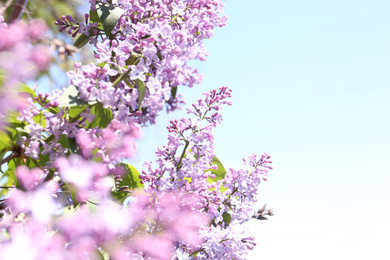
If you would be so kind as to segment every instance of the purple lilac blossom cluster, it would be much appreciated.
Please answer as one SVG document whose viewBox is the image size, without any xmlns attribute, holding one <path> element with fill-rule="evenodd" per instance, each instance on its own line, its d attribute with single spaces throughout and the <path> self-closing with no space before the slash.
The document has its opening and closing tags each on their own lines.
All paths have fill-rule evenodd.
<svg viewBox="0 0 390 260">
<path fill-rule="evenodd" d="M 153 122 L 158 113 L 166 104 L 171 111 L 184 102 L 179 96 L 173 98 L 171 90 L 179 85 L 193 85 L 193 79 L 199 77 L 185 63 L 191 59 L 204 59 L 206 53 L 201 40 L 212 36 L 214 26 L 223 26 L 226 20 L 225 16 L 220 17 L 223 5 L 220 1 L 176 1 L 132 2 L 118 1 L 118 5 L 125 11 L 116 25 L 116 36 L 112 39 L 108 36 L 102 36 L 101 42 L 96 42 L 95 46 L 97 51 L 95 55 L 98 62 L 105 65 L 82 65 L 76 62 L 74 71 L 68 72 L 72 84 L 78 88 L 78 99 L 90 102 L 98 102 L 102 104 L 103 108 L 111 111 L 113 120 L 129 124 Z M 52 167 L 55 159 L 69 152 L 60 141 L 63 136 L 75 138 L 79 130 L 94 119 L 95 115 L 91 114 L 91 109 L 86 109 L 80 114 L 82 119 L 68 118 L 64 110 L 54 113 L 43 113 L 42 108 L 57 107 L 61 105 L 59 100 L 64 91 L 56 90 L 51 96 L 39 97 L 35 105 L 24 110 L 18 120 L 28 121 L 30 133 L 27 137 L 23 136 L 20 142 L 25 155 L 37 159 L 40 154 L 48 156 L 47 168 Z M 120 129 L 104 129 L 88 127 L 84 132 L 84 137 L 94 140 L 90 145 L 90 150 L 99 150 L 92 156 L 100 158 L 112 168 L 119 162 L 118 157 L 115 153 L 107 153 L 107 142 L 98 142 L 109 135 L 111 139 L 117 140 L 117 144 L 122 140 L 125 132 Z M 71 30 L 77 22 L 68 16 L 59 20 L 57 24 L 64 28 L 63 23 L 72 24 Z M 125 74 L 124 71 L 129 71 L 128 79 L 120 81 L 115 87 L 112 78 Z M 146 88 L 143 98 L 140 102 L 140 84 L 144 84 Z M 43 119 L 39 121 L 34 120 L 39 114 Z M 53 137 L 49 143 L 46 139 L 48 135 Z M 41 125 L 43 121 L 47 122 L 45 126 Z M 130 59 L 133 65 L 127 64 Z M 95 7 L 95 2 L 90 6 Z M 81 26 L 82 22 L 76 25 Z"/>
<path fill-rule="evenodd" d="M 224 86 L 218 91 L 205 92 L 205 97 L 187 111 L 196 117 L 172 121 L 169 127 L 168 145 L 158 149 L 157 169 L 153 170 L 152 163 L 147 163 L 140 179 L 147 185 L 144 191 L 135 191 L 130 201 L 124 205 L 117 204 L 111 200 L 110 191 L 113 187 L 111 176 L 119 175 L 117 169 L 110 170 L 103 162 L 94 162 L 90 160 L 89 139 L 81 136 L 79 144 L 81 151 L 79 156 L 75 154 L 68 157 L 61 157 L 55 160 L 55 176 L 51 181 L 45 182 L 45 172 L 39 168 L 29 169 L 23 165 L 15 169 L 23 190 L 16 189 L 11 192 L 0 224 L 4 228 L 11 234 L 12 239 L 2 243 L 0 247 L 6 260 L 17 256 L 26 259 L 70 259 L 98 258 L 99 254 L 108 254 L 113 259 L 246 259 L 247 251 L 255 245 L 253 238 L 239 225 L 249 220 L 253 213 L 253 204 L 256 200 L 257 187 L 261 180 L 266 180 L 270 156 L 264 154 L 259 160 L 254 155 L 244 161 L 244 169 L 237 171 L 229 169 L 224 178 L 216 181 L 212 170 L 217 168 L 213 163 L 214 154 L 212 129 L 222 121 L 220 113 L 223 104 L 232 105 L 227 99 L 231 96 L 231 91 Z M 74 193 L 73 202 L 81 202 L 76 208 L 71 205 L 67 193 Z M 137 138 L 139 133 L 132 131 L 133 138 Z M 225 220 L 226 213 L 231 216 L 231 220 Z M 123 158 L 129 157 L 123 153 Z"/>
<path fill-rule="evenodd" d="M 174 110 L 183 102 L 181 95 L 173 96 L 172 90 L 179 85 L 192 86 L 200 76 L 186 64 L 189 59 L 204 59 L 207 54 L 201 41 L 212 36 L 214 26 L 221 26 L 225 24 L 226 16 L 218 16 L 223 10 L 221 1 L 131 1 L 118 1 L 118 8 L 123 8 L 124 12 L 116 25 L 114 38 L 99 34 L 101 42 L 97 42 L 98 37 L 94 38 L 96 50 L 95 56 L 100 65 L 75 63 L 75 71 L 68 72 L 72 84 L 77 88 L 78 94 L 77 98 L 87 102 L 100 102 L 104 109 L 111 111 L 114 122 L 122 122 L 126 125 L 153 123 L 157 113 L 167 106 L 167 110 Z M 28 122 L 30 131 L 28 136 L 21 137 L 20 143 L 25 155 L 36 159 L 41 155 L 48 156 L 47 168 L 52 167 L 55 159 L 69 152 L 60 141 L 62 137 L 76 138 L 79 129 L 91 125 L 95 116 L 89 108 L 80 113 L 81 119 L 66 117 L 66 111 L 61 110 L 55 113 L 43 112 L 42 108 L 61 107 L 60 99 L 66 90 L 57 90 L 50 96 L 42 96 L 30 103 L 30 107 L 22 112 L 18 119 Z M 112 126 L 111 130 L 88 127 L 83 132 L 83 136 L 91 140 L 89 149 L 96 152 L 91 156 L 100 158 L 112 169 L 120 160 L 116 153 L 108 153 L 109 146 L 99 140 L 109 137 L 118 145 L 123 140 L 127 140 L 125 132 Z M 72 31 L 84 26 L 96 26 L 78 23 L 69 15 L 56 21 L 62 31 L 68 25 Z M 113 79 L 125 75 L 128 71 L 128 78 L 114 86 Z M 131 144 L 123 151 L 131 155 Z M 141 84 L 145 87 L 142 100 L 140 94 Z M 91 2 L 91 9 L 95 7 L 96 2 Z M 34 120 L 39 115 L 42 119 L 38 121 Z M 47 143 L 47 136 L 52 139 Z M 42 121 L 47 122 L 44 127 Z"/>
<path fill-rule="evenodd" d="M 141 179 L 148 184 L 147 192 L 173 191 L 179 194 L 197 194 L 199 198 L 198 203 L 202 212 L 206 212 L 212 225 L 203 226 L 200 233 L 203 243 L 196 251 L 196 258 L 194 252 L 182 245 L 177 252 L 184 259 L 246 259 L 248 249 L 252 249 L 255 244 L 254 239 L 241 225 L 251 219 L 254 213 L 254 204 L 257 200 L 257 188 L 262 180 L 267 180 L 267 173 L 272 167 L 268 165 L 272 163 L 268 154 L 263 154 L 260 159 L 253 155 L 244 160 L 243 168 L 239 170 L 229 169 L 223 179 L 217 180 L 212 170 L 216 168 L 213 164 L 214 151 L 212 130 L 222 121 L 221 111 L 224 104 L 231 105 L 231 101 L 225 100 L 231 96 L 231 90 L 224 86 L 218 91 L 214 90 L 204 94 L 206 98 L 193 105 L 191 109 L 187 109 L 188 114 L 193 114 L 195 118 L 184 118 L 172 121 L 169 127 L 168 145 L 158 149 L 157 154 L 158 158 L 156 162 L 157 166 L 153 171 L 153 163 L 146 163 Z M 206 121 L 206 125 L 201 124 Z"/>
<path fill-rule="evenodd" d="M 167 105 L 171 110 L 183 101 L 171 95 L 172 90 L 180 85 L 191 86 L 200 82 L 202 77 L 187 62 L 194 59 L 205 60 L 208 55 L 201 41 L 212 36 L 214 26 L 225 26 L 226 16 L 219 16 L 223 11 L 223 3 L 219 0 L 193 0 L 182 1 L 174 0 L 152 1 L 130 1 L 118 0 L 117 5 L 123 13 L 110 35 L 97 34 L 93 37 L 87 31 L 78 28 L 89 28 L 95 25 L 80 23 L 70 28 L 86 34 L 95 45 L 96 49 L 95 56 L 98 63 L 105 64 L 111 68 L 108 73 L 94 73 L 102 69 L 98 66 L 91 64 L 87 66 L 76 67 L 76 72 L 69 73 L 71 83 L 77 86 L 83 98 L 88 101 L 96 99 L 107 107 L 120 111 L 142 111 L 142 113 L 134 114 L 141 122 L 149 122 L 153 123 L 157 113 Z M 114 86 L 108 76 L 117 77 L 128 72 L 128 79 Z M 140 88 L 136 80 L 144 82 L 146 89 L 142 102 L 138 102 L 140 98 Z M 76 23 L 72 17 L 56 20 L 61 30 L 66 26 L 63 20 L 67 19 Z M 90 1 L 92 10 L 96 8 L 96 3 L 105 4 L 109 1 Z M 119 118 L 125 116 L 119 113 Z"/>
<path fill-rule="evenodd" d="M 152 4 L 147 1 L 143 3 L 134 0 L 132 4 L 119 1 L 118 5 L 122 8 L 127 8 L 116 26 L 117 36 L 113 39 L 102 36 L 102 43 L 95 43 L 97 61 L 106 63 L 100 67 L 91 63 L 83 66 L 79 63 L 75 63 L 76 72 L 68 72 L 72 84 L 77 87 L 78 94 L 77 98 L 89 102 L 98 102 L 102 104 L 104 109 L 111 111 L 114 123 L 109 129 L 90 127 L 95 116 L 89 107 L 81 112 L 79 118 L 66 116 L 66 112 L 61 107 L 60 101 L 61 95 L 65 95 L 64 91 L 55 90 L 51 96 L 41 94 L 33 100 L 28 100 L 28 107 L 21 112 L 17 119 L 28 123 L 28 136 L 20 136 L 19 144 L 25 155 L 36 160 L 40 156 L 47 156 L 48 160 L 44 167 L 49 170 L 54 164 L 55 159 L 70 152 L 61 141 L 64 137 L 75 138 L 81 128 L 87 128 L 83 130 L 83 137 L 92 140 L 88 148 L 92 151 L 96 151 L 91 156 L 101 158 L 111 168 L 120 161 L 121 156 L 107 151 L 125 140 L 131 141 L 132 137 L 127 137 L 125 127 L 135 129 L 134 124 L 139 123 L 153 122 L 158 112 L 166 105 L 171 109 L 176 108 L 179 104 L 185 102 L 179 97 L 171 97 L 172 88 L 188 83 L 185 78 L 192 78 L 195 74 L 189 71 L 184 78 L 182 73 L 186 63 L 189 59 L 200 58 L 200 54 L 205 52 L 201 40 L 211 36 L 213 27 L 224 25 L 226 17 L 218 17 L 223 5 L 218 1 L 191 1 L 185 2 L 157 1 Z M 129 79 L 120 81 L 118 85 L 113 86 L 112 78 L 117 76 L 125 70 L 129 71 Z M 119 151 L 131 157 L 133 145 L 129 144 Z M 139 84 L 144 84 L 146 88 L 143 98 L 140 102 Z M 61 20 L 67 20 L 71 23 L 76 23 L 70 16 Z M 133 59 L 132 65 L 125 65 L 129 59 Z M 61 109 L 52 113 L 52 107 Z M 113 141 L 108 145 L 107 138 Z M 198 33 L 194 33 L 192 26 L 196 29 Z M 179 41 L 183 36 L 186 41 Z M 33 35 L 40 34 L 29 32 Z M 94 1 L 92 7 L 96 6 Z"/>
</svg>

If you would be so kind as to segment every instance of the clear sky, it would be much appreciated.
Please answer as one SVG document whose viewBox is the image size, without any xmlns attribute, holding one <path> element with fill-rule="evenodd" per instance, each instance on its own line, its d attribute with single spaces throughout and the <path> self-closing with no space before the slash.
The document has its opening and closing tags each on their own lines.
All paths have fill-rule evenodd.
<svg viewBox="0 0 390 260">
<path fill-rule="evenodd" d="M 210 54 L 208 61 L 196 65 L 204 77 L 203 83 L 189 90 L 181 89 L 189 103 L 201 97 L 202 92 L 225 85 L 233 89 L 233 106 L 224 110 L 224 123 L 216 129 L 216 152 L 225 167 L 240 166 L 242 157 L 255 153 L 269 152 L 273 158 L 274 168 L 268 181 L 262 183 L 259 206 L 265 203 L 274 209 L 276 214 L 267 221 L 253 221 L 249 226 L 257 238 L 258 247 L 253 251 L 250 259 L 298 259 L 302 260 L 341 259 L 366 259 L 385 260 L 390 259 L 390 83 L 389 75 L 390 63 L 390 1 L 386 0 L 311 0 L 235 1 L 227 0 L 225 11 L 229 18 L 227 26 L 216 31 L 215 36 L 205 44 Z M 166 115 L 162 114 L 157 125 L 146 130 L 144 139 L 139 144 L 141 157 L 136 158 L 136 165 L 145 159 L 151 159 L 155 147 L 163 145 L 166 141 L 165 129 L 168 119 L 179 117 L 180 113 Z"/>
</svg>

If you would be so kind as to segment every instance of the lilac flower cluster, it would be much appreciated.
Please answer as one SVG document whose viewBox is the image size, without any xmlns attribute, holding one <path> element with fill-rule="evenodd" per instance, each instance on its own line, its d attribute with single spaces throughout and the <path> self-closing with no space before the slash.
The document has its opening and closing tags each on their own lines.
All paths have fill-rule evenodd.
<svg viewBox="0 0 390 260">
<path fill-rule="evenodd" d="M 93 30 L 94 34 L 98 34 L 98 23 L 88 23 L 89 14 L 85 14 L 85 23 L 80 23 L 74 20 L 71 15 L 63 16 L 62 17 L 56 20 L 55 25 L 59 25 L 60 26 L 59 31 L 61 32 L 67 29 L 68 29 L 68 34 L 71 34 L 74 38 L 77 34 L 78 33 L 82 33 L 86 35 L 86 36 L 90 36 L 89 32 L 90 30 L 95 28 L 95 30 Z"/>
<path fill-rule="evenodd" d="M 254 204 L 257 200 L 257 189 L 261 180 L 266 180 L 268 170 L 272 169 L 269 155 L 263 154 L 258 160 L 255 154 L 244 160 L 244 167 L 240 170 L 229 169 L 222 178 L 212 173 L 218 167 L 224 167 L 213 162 L 214 153 L 212 129 L 222 122 L 221 109 L 224 104 L 231 105 L 231 101 L 225 100 L 231 96 L 231 91 L 223 86 L 219 91 L 214 90 L 209 93 L 205 93 L 205 100 L 199 100 L 197 104 L 193 104 L 191 109 L 187 109 L 188 114 L 196 115 L 196 118 L 184 118 L 172 121 L 169 127 L 168 145 L 158 149 L 156 153 L 159 158 L 156 162 L 157 166 L 154 170 L 152 163 L 146 163 L 141 179 L 150 186 L 145 190 L 151 193 L 157 193 L 163 191 L 173 191 L 179 194 L 196 194 L 200 197 L 197 203 L 202 212 L 206 212 L 212 224 L 202 227 L 201 236 L 203 243 L 195 252 L 182 245 L 177 253 L 182 256 L 186 255 L 195 259 L 246 259 L 248 249 L 252 249 L 255 244 L 252 238 L 240 225 L 251 219 L 254 213 Z M 205 121 L 206 125 L 201 124 Z"/>
<path fill-rule="evenodd" d="M 56 20 L 61 30 L 68 26 L 91 37 L 91 42 L 95 43 L 96 51 L 95 56 L 98 63 L 110 65 L 111 70 L 99 74 L 95 72 L 103 70 L 98 66 L 91 64 L 87 66 L 76 66 L 76 73 L 70 73 L 71 83 L 77 87 L 85 100 L 97 100 L 116 110 L 143 111 L 134 115 L 142 122 L 149 122 L 153 123 L 157 113 L 167 105 L 171 108 L 176 107 L 175 103 L 183 102 L 170 93 L 180 85 L 191 86 L 200 82 L 202 77 L 187 62 L 193 59 L 205 60 L 207 53 L 203 46 L 202 40 L 211 37 L 215 26 L 223 26 L 226 21 L 226 16 L 218 16 L 223 10 L 223 5 L 220 0 L 204 1 L 205 0 L 179 1 L 171 0 L 167 1 L 117 1 L 117 7 L 122 14 L 110 35 L 103 36 L 99 34 L 92 36 L 85 30 L 78 29 L 65 23 L 66 19 L 76 24 L 71 17 L 63 18 Z M 90 1 L 92 10 L 105 5 L 112 5 L 105 1 Z M 109 78 L 127 75 L 127 79 L 114 86 Z M 90 23 L 89 25 L 79 23 L 80 27 L 96 26 Z M 100 35 L 101 41 L 97 42 Z M 140 82 L 145 86 L 140 87 Z M 100 82 L 96 83 L 97 77 Z"/>
<path fill-rule="evenodd" d="M 123 8 L 123 14 L 114 29 L 116 37 L 104 36 L 99 33 L 102 38 L 102 42 L 96 42 L 95 46 L 97 51 L 95 55 L 99 63 L 105 65 L 83 65 L 75 63 L 75 70 L 68 73 L 72 83 L 77 89 L 78 99 L 91 103 L 101 103 L 104 109 L 112 111 L 113 122 L 126 122 L 126 124 L 154 122 L 157 113 L 167 105 L 169 110 L 173 110 L 184 101 L 177 95 L 172 92 L 179 84 L 192 86 L 197 74 L 185 65 L 188 60 L 197 58 L 203 59 L 205 51 L 202 45 L 202 40 L 211 36 L 213 27 L 224 25 L 226 18 L 217 15 L 222 12 L 223 5 L 218 1 L 194 1 L 174 3 L 170 1 L 143 3 L 135 1 L 131 4 L 119 1 L 117 8 Z M 63 147 L 61 140 L 64 136 L 74 138 L 78 135 L 79 129 L 90 125 L 95 116 L 89 108 L 80 113 L 79 120 L 75 117 L 69 118 L 61 108 L 60 99 L 64 92 L 57 91 L 51 96 L 39 97 L 36 101 L 34 106 L 24 110 L 18 119 L 29 123 L 29 135 L 21 137 L 20 143 L 25 155 L 37 159 L 40 154 L 49 157 L 45 168 L 53 167 L 54 159 L 69 153 L 69 149 Z M 122 129 L 116 128 L 112 124 L 111 130 L 96 128 L 89 128 L 83 131 L 83 136 L 94 141 L 89 144 L 89 150 L 99 152 L 93 153 L 93 157 L 99 157 L 112 168 L 121 160 L 115 153 L 107 153 L 107 142 L 97 141 L 109 137 L 119 144 L 121 140 L 130 140 Z M 72 17 L 66 16 L 56 20 L 61 30 L 68 27 L 76 32 L 83 32 L 75 28 L 83 27 L 81 23 L 76 22 Z M 95 22 L 86 25 L 89 17 L 87 14 L 85 26 L 96 26 Z M 130 155 L 131 144 L 123 151 Z M 51 107 L 60 107 L 60 111 L 52 112 Z M 117 82 L 112 79 L 118 78 L 123 79 Z M 96 3 L 92 2 L 92 10 Z M 48 143 L 47 136 L 51 139 Z M 35 120 L 39 116 L 39 121 Z"/>
<path fill-rule="evenodd" d="M 117 182 L 120 178 L 119 168 L 109 169 L 105 163 L 88 160 L 92 154 L 91 143 L 98 142 L 98 137 L 91 138 L 85 129 L 77 133 L 76 139 L 80 149 L 80 155 L 73 155 L 56 159 L 54 177 L 49 181 L 44 181 L 51 171 L 21 166 L 16 169 L 18 179 L 22 185 L 24 191 L 17 189 L 11 192 L 0 224 L 8 230 L 13 239 L 2 242 L 0 248 L 4 253 L 5 259 L 9 259 L 16 254 L 25 257 L 22 252 L 32 251 L 33 259 L 49 259 L 53 257 L 60 259 L 94 259 L 101 255 L 107 254 L 113 259 L 245 259 L 249 250 L 255 245 L 253 237 L 240 225 L 250 219 L 254 213 L 253 206 L 257 196 L 257 187 L 261 180 L 266 180 L 271 161 L 269 156 L 265 154 L 259 158 L 252 156 L 245 160 L 244 168 L 238 171 L 231 169 L 221 174 L 218 170 L 224 170 L 223 166 L 215 163 L 212 129 L 222 122 L 222 105 L 230 105 L 231 90 L 225 87 L 204 94 L 204 100 L 200 100 L 188 110 L 195 118 L 184 118 L 172 121 L 169 127 L 168 144 L 157 150 L 158 159 L 156 169 L 152 162 L 144 164 L 146 168 L 140 177 L 142 183 L 146 184 L 144 191 L 135 191 L 130 200 L 124 205 L 119 205 L 112 201 L 110 192 L 115 186 L 112 182 L 112 175 Z M 112 129 L 123 127 L 121 123 L 114 121 L 105 130 L 111 132 L 100 141 L 109 146 Z M 107 151 L 126 158 L 130 154 L 116 152 L 121 146 L 112 146 Z M 131 131 L 127 134 L 137 138 L 138 132 Z"/>
<path fill-rule="evenodd" d="M 103 198 L 97 203 L 89 200 L 83 205 L 76 207 L 70 206 L 63 208 L 55 191 L 57 187 L 53 184 L 51 188 L 45 187 L 27 192 L 15 191 L 7 204 L 9 205 L 1 221 L 1 227 L 7 230 L 10 235 L 11 239 L 2 239 L 0 246 L 2 259 L 48 259 L 99 259 L 104 255 L 109 255 L 111 259 L 171 259 L 176 246 L 176 241 L 184 241 L 189 245 L 194 247 L 200 243 L 200 239 L 197 234 L 200 226 L 207 225 L 207 217 L 203 214 L 194 211 L 181 203 L 182 199 L 171 193 L 162 193 L 152 197 L 146 194 L 139 194 L 135 197 L 131 207 L 124 207 L 107 198 Z M 193 200 L 189 195 L 184 199 Z"/>
</svg>

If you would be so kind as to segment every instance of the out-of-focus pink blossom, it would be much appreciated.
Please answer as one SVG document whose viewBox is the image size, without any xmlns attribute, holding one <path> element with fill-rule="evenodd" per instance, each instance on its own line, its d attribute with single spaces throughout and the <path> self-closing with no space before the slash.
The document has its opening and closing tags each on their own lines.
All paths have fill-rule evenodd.
<svg viewBox="0 0 390 260">
<path fill-rule="evenodd" d="M 4 19 L 1 15 L 0 20 L 0 73 L 3 78 L 0 84 L 0 115 L 6 115 L 14 110 L 19 111 L 25 107 L 25 99 L 17 95 L 18 90 L 21 82 L 32 79 L 38 75 L 39 71 L 47 69 L 50 63 L 50 56 L 47 48 L 42 45 L 36 45 L 33 43 L 40 38 L 47 29 L 45 23 L 39 20 L 31 20 L 29 24 L 22 22 L 9 25 L 3 23 Z M 4 121 L 4 116 L 0 116 L 0 130 Z"/>
<path fill-rule="evenodd" d="M 16 168 L 16 175 L 18 179 L 21 183 L 24 188 L 28 190 L 30 190 L 36 187 L 41 181 L 43 177 L 43 172 L 40 168 L 35 168 L 30 170 L 28 167 L 24 166 L 20 166 Z"/>
</svg>

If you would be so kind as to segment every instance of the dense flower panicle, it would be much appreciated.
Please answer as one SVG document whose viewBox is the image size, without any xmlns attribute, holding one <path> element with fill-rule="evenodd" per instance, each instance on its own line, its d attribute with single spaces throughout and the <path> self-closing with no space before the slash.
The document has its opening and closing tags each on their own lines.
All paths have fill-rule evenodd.
<svg viewBox="0 0 390 260">
<path fill-rule="evenodd" d="M 100 71 L 100 67 L 93 65 L 78 67 L 76 73 L 70 72 L 71 83 L 78 87 L 81 93 L 80 98 L 87 100 L 97 100 L 112 107 L 121 110 L 121 106 L 127 106 L 133 111 L 142 110 L 143 113 L 134 115 L 143 123 L 153 123 L 157 113 L 167 106 L 172 110 L 172 103 L 177 101 L 175 96 L 171 101 L 171 91 L 179 85 L 192 86 L 200 82 L 202 78 L 187 62 L 194 59 L 205 60 L 207 53 L 201 40 L 210 38 L 213 34 L 213 27 L 225 25 L 226 16 L 219 16 L 223 11 L 223 5 L 220 0 L 206 1 L 173 1 L 117 1 L 117 5 L 124 11 L 111 35 L 89 35 L 89 29 L 97 26 L 91 23 L 87 25 L 74 21 L 72 17 L 62 17 L 55 22 L 63 30 L 68 27 L 72 33 L 84 33 L 95 43 L 96 51 L 95 57 L 98 63 L 104 63 L 111 66 L 113 72 L 108 75 L 104 73 L 91 73 L 91 71 Z M 129 81 L 119 83 L 114 89 L 111 85 L 109 76 L 121 75 L 128 72 Z M 144 82 L 146 90 L 141 103 L 137 102 L 140 98 L 140 87 L 136 80 Z M 95 9 L 97 3 L 106 5 L 107 1 L 91 1 L 91 9 Z M 95 81 L 99 76 L 99 82 Z"/>
<path fill-rule="evenodd" d="M 258 188 L 261 181 L 266 181 L 268 177 L 268 170 L 273 168 L 268 164 L 273 163 L 268 159 L 272 158 L 268 154 L 264 153 L 259 160 L 256 155 L 249 156 L 248 158 L 243 160 L 244 162 L 243 168 L 237 171 L 231 168 L 229 169 L 224 181 L 229 193 L 235 196 L 229 196 L 225 203 L 234 208 L 232 212 L 232 222 L 235 221 L 242 223 L 246 222 L 252 218 L 253 214 L 254 203 L 257 202 Z"/>
<path fill-rule="evenodd" d="M 45 245 L 37 245 L 29 233 L 25 233 L 26 245 L 15 244 L 14 240 L 5 241 L 1 247 L 7 252 L 12 252 L 15 247 L 40 249 L 34 257 L 39 258 L 48 251 L 54 255 L 61 255 L 60 260 L 72 255 L 73 259 L 96 258 L 102 249 L 115 259 L 126 257 L 132 259 L 245 259 L 248 252 L 255 244 L 249 233 L 239 226 L 249 220 L 253 214 L 253 206 L 257 196 L 257 187 L 261 180 L 266 180 L 271 156 L 265 154 L 259 158 L 254 155 L 244 160 L 245 164 L 241 170 L 228 169 L 224 179 L 214 180 L 217 176 L 212 172 L 220 167 L 214 164 L 214 154 L 212 130 L 223 120 L 220 114 L 223 105 L 230 105 L 231 90 L 223 87 L 204 94 L 204 100 L 200 100 L 187 111 L 196 118 L 184 118 L 172 121 L 169 127 L 168 144 L 157 150 L 157 167 L 153 168 L 154 163 L 146 163 L 140 179 L 146 185 L 144 194 L 136 192 L 128 203 L 121 206 L 112 201 L 109 194 L 114 185 L 109 177 L 117 174 L 114 165 L 104 160 L 114 158 L 119 161 L 134 154 L 133 141 L 139 137 L 138 129 L 129 124 L 113 119 L 106 129 L 88 129 L 76 130 L 75 141 L 79 146 L 80 154 L 57 158 L 54 165 L 57 171 L 53 173 L 56 177 L 47 186 L 42 182 L 49 172 L 48 169 L 40 170 L 21 167 L 17 168 L 17 176 L 26 191 L 16 190 L 12 193 L 2 220 L 5 225 L 23 212 L 22 222 L 30 228 L 38 227 L 46 224 L 49 229 L 39 229 L 40 236 L 48 236 L 51 231 L 60 230 L 54 236 L 58 244 L 47 249 Z M 68 213 L 58 214 L 58 209 L 68 204 Z M 88 160 L 97 155 L 103 160 L 99 163 Z M 66 247 L 59 247 L 65 241 L 73 241 Z M 39 135 L 41 130 L 33 130 L 35 136 Z M 82 203 L 75 209 L 71 204 Z M 99 150 L 95 155 L 91 151 L 96 148 Z M 63 120 L 61 115 L 55 121 L 59 121 Z M 25 112 L 25 120 L 30 120 Z"/>
<path fill-rule="evenodd" d="M 187 110 L 188 114 L 193 114 L 196 118 L 183 118 L 179 120 L 173 120 L 168 128 L 169 133 L 168 140 L 168 145 L 158 149 L 156 153 L 158 157 L 156 161 L 157 167 L 153 170 L 153 163 L 145 163 L 145 169 L 141 177 L 144 183 L 148 183 L 149 187 L 145 190 L 151 193 L 163 190 L 177 192 L 181 194 L 191 193 L 199 196 L 197 203 L 203 211 L 207 212 L 212 224 L 203 227 L 200 236 L 203 241 L 196 257 L 190 257 L 195 252 L 183 246 L 174 253 L 185 259 L 246 259 L 248 251 L 255 245 L 248 232 L 243 229 L 236 229 L 242 224 L 251 219 L 254 213 L 254 204 L 257 200 L 257 188 L 261 181 L 267 179 L 267 173 L 270 168 L 270 156 L 264 153 L 259 160 L 255 154 L 244 160 L 243 168 L 237 171 L 233 169 L 228 170 L 223 180 L 213 181 L 216 177 L 211 170 L 216 170 L 218 166 L 213 164 L 214 151 L 212 129 L 222 122 L 221 110 L 223 105 L 230 105 L 231 90 L 223 86 L 219 91 L 214 90 L 204 94 L 204 100 L 200 100 Z"/>
</svg>

